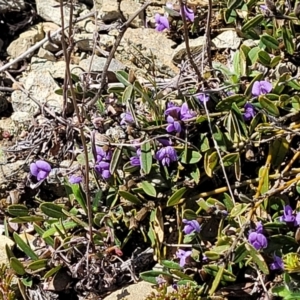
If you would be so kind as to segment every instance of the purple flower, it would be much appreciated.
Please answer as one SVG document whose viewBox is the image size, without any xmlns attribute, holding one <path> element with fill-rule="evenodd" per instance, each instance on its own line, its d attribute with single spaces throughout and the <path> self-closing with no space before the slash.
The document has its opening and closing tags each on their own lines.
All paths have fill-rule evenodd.
<svg viewBox="0 0 300 300">
<path fill-rule="evenodd" d="M 181 132 L 181 126 L 180 122 L 175 120 L 172 116 L 168 115 L 170 116 L 167 116 L 168 127 L 167 125 L 166 129 L 168 133 L 173 132 L 175 131 L 179 133 Z"/>
<path fill-rule="evenodd" d="M 257 81 L 253 84 L 252 91 L 252 95 L 257 97 L 257 96 L 271 92 L 272 88 L 272 84 L 267 81 Z"/>
<path fill-rule="evenodd" d="M 100 163 L 99 162 L 104 160 L 105 161 L 110 161 L 112 157 L 112 151 L 110 150 L 104 151 L 103 148 L 96 146 L 96 163 Z"/>
<path fill-rule="evenodd" d="M 254 117 L 256 113 L 253 105 L 249 103 L 246 103 L 244 107 L 245 111 L 244 110 L 243 116 L 245 121 L 249 121 Z"/>
<path fill-rule="evenodd" d="M 169 29 L 170 27 L 169 22 L 167 17 L 163 16 L 159 15 L 161 14 L 156 13 L 155 16 L 156 27 L 155 27 L 157 31 L 161 32 L 162 31 L 165 29 Z"/>
<path fill-rule="evenodd" d="M 192 118 L 195 117 L 196 113 L 194 111 L 190 110 L 187 104 L 188 103 L 183 103 L 180 110 L 180 119 L 183 120 L 187 120 Z"/>
<path fill-rule="evenodd" d="M 169 115 L 173 117 L 174 118 L 179 119 L 179 114 L 181 110 L 181 107 L 175 105 L 175 104 L 171 102 L 167 104 L 167 108 L 165 112 L 166 117 L 167 116 Z"/>
<path fill-rule="evenodd" d="M 294 214 L 292 209 L 290 205 L 286 205 L 285 207 L 284 205 L 284 215 L 279 218 L 280 221 L 282 222 L 286 222 L 288 224 L 295 226 L 300 225 L 300 213 L 297 213 L 296 216 Z"/>
<path fill-rule="evenodd" d="M 51 172 L 51 168 L 50 164 L 44 161 L 40 160 L 39 160 L 34 163 L 31 163 L 30 167 L 30 171 L 32 175 L 36 177 L 38 181 L 44 180 L 49 174 Z"/>
<path fill-rule="evenodd" d="M 193 10 L 189 8 L 185 5 L 184 4 L 183 8 L 186 18 L 188 21 L 193 22 L 195 17 Z M 181 14 L 181 11 L 180 12 Z"/>
<path fill-rule="evenodd" d="M 125 125 L 133 123 L 134 121 L 131 113 L 127 112 L 123 113 L 120 115 L 122 119 L 121 118 L 120 125 Z"/>
<path fill-rule="evenodd" d="M 262 222 L 259 222 L 256 227 L 256 230 L 250 233 L 248 237 L 248 240 L 253 247 L 258 250 L 263 249 L 261 248 L 266 248 L 268 244 L 267 239 L 262 232 L 263 232 L 263 227 L 261 223 Z"/>
<path fill-rule="evenodd" d="M 281 257 L 274 255 L 273 258 L 273 264 L 272 262 L 269 266 L 271 270 L 283 270 L 284 268 L 284 264 L 281 258 Z"/>
<path fill-rule="evenodd" d="M 179 249 L 176 253 L 177 258 L 181 259 L 180 260 L 180 267 L 182 267 L 183 268 L 186 263 L 186 259 L 191 256 L 192 251 L 185 251 L 181 249 Z"/>
<path fill-rule="evenodd" d="M 201 228 L 198 222 L 199 221 L 194 220 L 190 220 L 184 219 L 181 221 L 185 224 L 186 224 L 183 230 L 185 234 L 189 234 L 195 232 L 199 233 Z"/>
<path fill-rule="evenodd" d="M 69 182 L 72 184 L 76 184 L 82 182 L 82 178 L 81 176 L 71 175 L 69 178 Z"/>
<path fill-rule="evenodd" d="M 161 276 L 159 276 L 155 278 L 156 281 L 158 285 L 162 285 L 166 283 L 166 280 Z"/>
<path fill-rule="evenodd" d="M 173 4 L 169 2 L 168 3 L 167 1 L 166 6 L 168 9 L 173 9 Z"/>
<path fill-rule="evenodd" d="M 111 175 L 110 171 L 109 170 L 110 164 L 108 162 L 102 161 L 100 162 L 95 166 L 95 170 L 104 178 L 102 179 L 108 179 Z"/>
<path fill-rule="evenodd" d="M 172 146 L 166 146 L 168 147 L 164 147 L 157 151 L 155 157 L 158 161 L 161 161 L 163 166 L 169 166 L 171 162 L 177 161 L 178 160 L 176 151 L 175 150 Z"/>
<path fill-rule="evenodd" d="M 260 8 L 264 14 L 265 13 L 269 10 L 268 9 L 266 5 L 260 5 Z"/>
<path fill-rule="evenodd" d="M 141 154 L 141 149 L 137 149 L 136 153 L 137 155 L 130 158 L 130 164 L 133 166 L 140 166 L 141 164 L 140 158 Z"/>
<path fill-rule="evenodd" d="M 210 98 L 209 95 L 207 95 L 203 93 L 202 93 L 198 95 L 197 94 L 197 99 L 202 103 L 206 103 L 209 99 Z"/>
</svg>

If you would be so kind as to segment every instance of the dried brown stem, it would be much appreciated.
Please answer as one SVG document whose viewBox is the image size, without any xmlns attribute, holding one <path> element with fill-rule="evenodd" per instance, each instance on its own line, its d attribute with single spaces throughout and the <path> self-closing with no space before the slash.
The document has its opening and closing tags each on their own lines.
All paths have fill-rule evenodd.
<svg viewBox="0 0 300 300">
<path fill-rule="evenodd" d="M 196 73 L 199 81 L 201 81 L 202 77 L 200 72 L 193 59 L 192 56 L 189 44 L 188 30 L 187 26 L 186 17 L 184 9 L 184 5 L 185 5 L 182 0 L 179 0 L 180 5 L 180 9 L 183 20 L 184 34 L 184 38 L 186 46 L 186 50 L 189 61 Z"/>
</svg>

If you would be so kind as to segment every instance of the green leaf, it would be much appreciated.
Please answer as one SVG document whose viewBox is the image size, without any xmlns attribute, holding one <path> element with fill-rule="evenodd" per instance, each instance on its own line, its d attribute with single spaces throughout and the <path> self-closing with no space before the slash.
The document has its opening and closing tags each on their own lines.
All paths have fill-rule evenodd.
<svg viewBox="0 0 300 300">
<path fill-rule="evenodd" d="M 249 205 L 250 204 L 241 203 L 239 203 L 235 205 L 233 209 L 232 209 L 230 213 L 230 217 L 234 218 L 235 217 L 236 217 L 240 215 L 248 209 Z"/>
<path fill-rule="evenodd" d="M 13 216 L 19 217 L 22 216 L 28 216 L 29 211 L 27 207 L 25 205 L 19 204 L 13 204 L 8 207 L 8 213 L 12 215 Z"/>
<path fill-rule="evenodd" d="M 235 10 L 227 9 L 225 11 L 225 16 L 224 14 L 225 20 L 225 21 L 227 24 L 231 24 L 231 23 L 235 22 L 236 18 L 237 18 L 237 14 Z"/>
<path fill-rule="evenodd" d="M 279 48 L 279 41 L 272 36 L 267 34 L 264 34 L 260 36 L 260 41 L 267 47 L 271 49 L 276 50 Z"/>
<path fill-rule="evenodd" d="M 141 168 L 145 174 L 149 174 L 151 170 L 152 166 L 152 159 L 151 146 L 150 142 L 146 142 L 148 143 L 143 143 L 141 146 Z"/>
<path fill-rule="evenodd" d="M 168 199 L 167 203 L 167 207 L 178 205 L 186 191 L 186 187 L 182 187 L 182 188 L 178 190 Z"/>
<path fill-rule="evenodd" d="M 248 31 L 252 28 L 257 27 L 255 26 L 261 25 L 262 21 L 264 20 L 264 16 L 261 14 L 258 15 L 247 22 L 242 26 L 241 30 L 243 33 L 247 33 L 247 31 Z"/>
<path fill-rule="evenodd" d="M 234 103 L 239 107 L 243 107 L 247 100 L 246 96 L 240 94 L 236 94 L 225 98 L 219 102 L 216 106 L 216 110 L 222 111 L 229 110 L 230 110 L 233 103 Z"/>
<path fill-rule="evenodd" d="M 222 267 L 215 265 L 207 265 L 203 266 L 204 271 L 214 277 L 216 277 L 216 276 L 219 271 L 219 269 Z M 224 269 L 223 272 L 221 279 L 223 281 L 230 282 L 234 282 L 236 279 L 235 275 L 230 272 L 229 271 Z"/>
<path fill-rule="evenodd" d="M 234 261 L 235 263 L 239 263 L 243 261 L 249 253 L 245 246 L 245 242 L 241 244 L 236 248 L 234 257 Z"/>
<path fill-rule="evenodd" d="M 262 50 L 258 52 L 258 58 L 259 62 L 265 66 L 269 66 L 271 61 L 271 58 L 269 54 L 265 51 Z"/>
<path fill-rule="evenodd" d="M 293 39 L 292 32 L 288 27 L 282 26 L 281 28 L 282 32 L 283 40 L 285 47 L 286 51 L 291 55 L 295 54 L 294 53 L 294 44 L 295 46 Z"/>
<path fill-rule="evenodd" d="M 222 158 L 222 160 L 225 168 L 226 167 L 230 166 L 232 165 L 239 160 L 240 155 L 238 154 L 240 153 L 231 153 L 226 155 Z"/>
<path fill-rule="evenodd" d="M 207 175 L 207 176 L 212 177 L 213 175 L 213 171 L 218 164 L 219 158 L 218 160 L 218 155 L 216 151 L 211 151 L 211 150 L 207 152 L 206 152 L 204 156 L 204 168 Z"/>
<path fill-rule="evenodd" d="M 62 267 L 62 265 L 59 265 L 49 270 L 43 277 L 43 279 L 46 279 L 52 276 L 59 271 Z"/>
<path fill-rule="evenodd" d="M 233 10 L 241 6 L 242 6 L 242 5 L 244 2 L 240 0 L 228 0 L 227 4 L 227 8 L 230 10 Z"/>
<path fill-rule="evenodd" d="M 231 200 L 231 196 L 226 193 L 223 194 L 224 198 L 223 201 L 225 205 L 228 212 L 231 212 L 232 208 L 233 210 L 234 204 L 234 203 L 232 199 Z"/>
<path fill-rule="evenodd" d="M 272 295 L 286 299 L 285 297 L 290 295 L 291 293 L 291 292 L 286 285 L 284 286 L 276 286 L 271 289 Z"/>
<path fill-rule="evenodd" d="M 118 166 L 121 158 L 123 147 L 121 146 L 117 146 L 119 147 L 116 147 L 113 153 L 110 165 L 110 173 L 113 174 L 114 174 L 114 173 Z"/>
<path fill-rule="evenodd" d="M 281 95 L 285 87 L 285 82 L 290 79 L 291 75 L 287 73 L 283 73 L 285 74 L 282 74 L 276 83 L 273 89 L 273 93 L 278 94 L 276 95 Z"/>
<path fill-rule="evenodd" d="M 222 278 L 223 274 L 223 273 L 225 270 L 223 266 L 220 266 L 216 275 L 214 279 L 210 290 L 209 289 L 209 294 L 210 296 L 214 294 L 214 293 L 218 287 Z"/>
<path fill-rule="evenodd" d="M 152 197 L 156 197 L 157 194 L 156 191 L 155 187 L 150 183 L 147 181 L 142 181 L 141 185 L 144 192 L 148 195 Z"/>
<path fill-rule="evenodd" d="M 282 59 L 280 56 L 274 56 L 276 57 L 271 58 L 270 66 L 271 68 L 275 68 Z"/>
<path fill-rule="evenodd" d="M 59 230 L 70 229 L 74 228 L 75 227 L 79 225 L 76 222 L 72 221 L 64 221 L 62 222 L 63 226 L 58 223 L 56 223 L 52 224 L 52 227 L 45 231 L 42 237 L 42 238 L 46 238 L 51 236 L 55 234 L 57 231 L 57 229 L 55 227 L 56 225 Z"/>
<path fill-rule="evenodd" d="M 259 96 L 258 100 L 260 104 L 267 112 L 276 117 L 278 117 L 280 114 L 278 107 L 275 104 L 275 103 L 270 100 L 266 97 L 262 95 L 260 96 Z"/>
<path fill-rule="evenodd" d="M 185 209 L 183 213 L 184 218 L 188 220 L 194 220 L 198 217 L 194 210 L 189 209 Z"/>
<path fill-rule="evenodd" d="M 37 260 L 39 258 L 30 247 L 27 243 L 23 241 L 21 237 L 15 232 L 13 233 L 13 237 L 16 243 L 23 252 L 29 257 L 33 260 Z"/>
<path fill-rule="evenodd" d="M 262 50 L 258 47 L 254 47 L 249 51 L 248 56 L 250 60 L 252 65 L 256 63 L 258 59 L 258 53 Z"/>
<path fill-rule="evenodd" d="M 44 217 L 36 215 L 32 215 L 28 216 L 25 216 L 13 218 L 9 221 L 11 222 L 14 223 L 21 223 L 36 222 L 40 222 L 44 221 Z"/>
<path fill-rule="evenodd" d="M 261 254 L 251 245 L 248 243 L 246 243 L 245 246 L 247 250 L 249 253 L 249 255 L 253 261 L 254 262 L 255 262 L 258 267 L 263 273 L 267 275 L 269 274 L 269 270 L 268 266 L 265 261 Z"/>
<path fill-rule="evenodd" d="M 132 203 L 137 205 L 142 204 L 142 201 L 136 196 L 126 191 L 120 191 L 118 192 L 120 196 L 129 201 Z"/>
<path fill-rule="evenodd" d="M 286 155 L 289 150 L 289 144 L 290 144 L 285 137 L 283 137 L 281 138 L 275 139 L 271 144 L 270 152 L 272 156 L 272 160 L 271 162 L 272 168 L 276 169 L 280 167 L 282 163 L 285 159 Z"/>
<path fill-rule="evenodd" d="M 36 224 L 33 225 L 35 230 L 39 235 L 41 237 L 43 236 L 44 232 L 44 230 Z M 46 243 L 52 247 L 54 247 L 54 240 L 50 237 L 45 237 L 47 238 L 43 238 Z"/>
<path fill-rule="evenodd" d="M 158 277 L 160 275 L 165 276 L 171 278 L 172 278 L 171 274 L 166 272 L 158 271 L 148 271 L 140 273 L 140 276 L 144 281 L 157 285 L 156 277 Z"/>
<path fill-rule="evenodd" d="M 76 200 L 82 208 L 87 215 L 87 210 L 85 197 L 84 196 L 81 190 L 81 186 L 78 184 L 69 184 L 71 185 L 67 185 L 71 188 L 73 194 L 74 194 Z"/>
<path fill-rule="evenodd" d="M 43 213 L 48 216 L 52 218 L 57 218 L 57 219 L 61 218 L 65 218 L 65 216 L 62 212 L 63 206 L 48 202 L 46 203 L 47 202 L 40 204 L 40 208 Z"/>
<path fill-rule="evenodd" d="M 128 80 L 128 73 L 124 72 L 126 71 L 120 70 L 116 72 L 115 73 L 117 78 L 120 82 L 126 86 L 131 85 L 131 84 Z"/>
<path fill-rule="evenodd" d="M 201 153 L 200 153 L 197 151 L 189 149 L 188 148 L 185 152 L 186 155 L 182 155 L 181 162 L 185 164 L 193 164 L 197 163 L 201 160 L 202 156 Z"/>
<path fill-rule="evenodd" d="M 133 98 L 134 89 L 132 84 L 131 84 L 127 86 L 124 91 L 122 95 L 122 102 L 125 106 L 129 101 L 130 103 L 132 96 Z"/>
<path fill-rule="evenodd" d="M 207 251 L 204 253 L 207 258 L 212 261 L 215 261 L 219 259 L 220 258 L 220 254 L 217 253 L 213 251 Z"/>
<path fill-rule="evenodd" d="M 47 259 L 40 259 L 38 260 L 33 262 L 27 265 L 27 268 L 33 271 L 45 269 L 47 266 L 49 260 Z"/>
<path fill-rule="evenodd" d="M 18 275 L 22 276 L 26 273 L 25 270 L 24 266 L 23 265 L 17 258 L 13 257 L 11 258 L 10 259 L 10 266 Z"/>
<path fill-rule="evenodd" d="M 162 260 L 161 263 L 161 265 L 170 269 L 175 269 L 179 270 L 181 269 L 180 265 L 176 262 L 167 260 Z"/>
</svg>

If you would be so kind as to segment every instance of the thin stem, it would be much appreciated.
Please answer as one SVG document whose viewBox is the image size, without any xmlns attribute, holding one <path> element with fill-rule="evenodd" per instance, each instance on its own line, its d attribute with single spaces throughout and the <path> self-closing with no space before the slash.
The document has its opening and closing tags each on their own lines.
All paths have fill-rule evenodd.
<svg viewBox="0 0 300 300">
<path fill-rule="evenodd" d="M 185 12 L 184 7 L 185 5 L 182 0 L 179 0 L 180 5 L 180 9 L 183 21 L 184 34 L 184 38 L 185 42 L 187 55 L 190 62 L 197 75 L 199 81 L 201 81 L 202 77 L 200 72 L 194 61 L 192 57 L 190 48 L 189 43 L 188 30 L 187 25 Z"/>
<path fill-rule="evenodd" d="M 89 232 L 90 240 L 93 252 L 95 251 L 95 247 L 93 239 L 93 231 L 92 226 L 93 222 L 92 213 L 93 215 L 90 196 L 89 185 L 89 163 L 87 147 L 86 141 L 83 128 L 83 119 L 78 108 L 76 100 L 76 95 L 72 83 L 70 68 L 70 64 L 68 63 L 70 60 L 70 53 L 68 53 L 67 46 L 65 40 L 64 30 L 62 33 L 62 39 L 61 39 L 63 51 L 66 63 L 66 73 L 67 77 L 66 79 L 70 84 L 70 88 L 71 96 L 76 116 L 78 120 L 79 125 L 79 129 L 83 150 L 85 161 L 85 185 L 86 203 L 88 212 Z M 64 19 L 63 4 L 63 0 L 60 0 L 60 8 L 62 23 L 62 28 L 64 28 Z M 71 27 L 68 33 L 72 33 Z M 71 19 L 70 20 L 70 27 L 72 26 Z M 72 34 L 69 34 L 70 39 Z"/>
</svg>

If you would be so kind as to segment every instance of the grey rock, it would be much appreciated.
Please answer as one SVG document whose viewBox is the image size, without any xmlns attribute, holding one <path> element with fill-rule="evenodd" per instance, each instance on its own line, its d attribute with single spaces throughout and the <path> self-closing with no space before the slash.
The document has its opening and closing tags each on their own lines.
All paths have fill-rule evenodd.
<svg viewBox="0 0 300 300">
<path fill-rule="evenodd" d="M 112 59 L 108 71 L 108 80 L 109 82 L 113 82 L 117 81 L 115 74 L 112 72 L 115 72 L 121 70 L 125 70 L 126 67 L 120 62 L 116 59 Z M 99 58 L 96 54 L 93 58 L 91 67 L 91 71 L 94 72 L 102 72 L 106 62 L 106 58 L 100 57 Z M 87 72 L 88 72 L 92 57 L 90 57 L 81 61 L 80 60 L 79 66 Z"/>
<path fill-rule="evenodd" d="M 50 108 L 59 113 L 61 113 L 63 108 L 63 100 L 62 96 L 55 94 L 55 90 L 59 89 L 59 87 L 49 72 L 44 70 L 37 71 L 32 71 L 28 73 L 27 77 L 23 78 L 24 87 L 30 94 L 33 97 L 42 105 L 46 103 Z M 32 117 L 38 109 L 38 105 L 36 104 L 20 90 L 17 90 L 12 93 L 11 98 L 13 110 L 16 112 L 28 112 Z"/>
<path fill-rule="evenodd" d="M 129 67 L 134 69 L 135 71 L 140 72 L 141 68 L 144 71 L 146 67 L 150 67 L 152 70 L 152 61 L 154 58 L 154 67 L 156 72 L 162 74 L 173 77 L 179 72 L 178 68 L 169 60 L 172 56 L 176 43 L 169 39 L 162 33 L 150 28 L 129 28 L 125 33 L 121 44 L 116 53 L 116 58 Z"/>
<path fill-rule="evenodd" d="M 285 73 L 294 74 L 297 72 L 297 68 L 293 63 L 289 62 L 282 62 L 277 65 L 274 72 L 275 74 L 275 78 L 279 78 L 281 75 Z"/>
<path fill-rule="evenodd" d="M 40 48 L 37 55 L 40 58 L 45 59 L 49 61 L 56 61 L 56 58 L 53 53 L 43 48 Z"/>
<path fill-rule="evenodd" d="M 116 0 L 95 0 L 95 9 L 100 11 L 99 16 L 104 22 L 111 22 L 116 20 L 120 18 L 121 16 L 119 11 L 118 10 L 118 1 Z M 121 9 L 124 15 L 127 19 L 137 10 L 141 7 L 140 1 L 128 0 L 126 1 L 122 1 L 121 4 Z M 136 17 L 131 24 L 131 25 L 136 27 L 140 25 L 141 25 L 139 17 Z"/>
<path fill-rule="evenodd" d="M 258 46 L 258 45 L 260 41 L 259 40 L 255 40 L 249 39 L 248 40 L 244 40 L 243 43 L 243 45 L 248 46 L 250 48 L 252 48 Z"/>
<path fill-rule="evenodd" d="M 12 58 L 15 58 L 19 56 L 25 52 L 32 46 L 39 41 L 43 39 L 45 34 L 43 30 L 43 26 L 40 22 L 40 24 L 33 26 L 28 30 L 20 34 L 21 35 L 8 46 L 7 51 L 8 55 Z"/>
<path fill-rule="evenodd" d="M 23 0 L 16 0 L 10 1 L 4 0 L 0 0 L 0 13 L 4 14 L 4 13 L 12 11 L 16 12 L 20 11 L 19 12 L 25 9 L 25 1 Z"/>
<path fill-rule="evenodd" d="M 65 77 L 65 71 L 66 65 L 64 61 L 49 61 L 46 59 L 36 57 L 32 57 L 31 62 L 31 70 L 37 72 L 49 72 L 53 78 L 58 79 L 64 79 Z M 70 68 L 72 73 L 79 75 L 83 72 L 78 69 L 77 68 L 77 72 L 73 72 L 73 69 L 78 66 L 71 64 L 70 63 Z"/>
<path fill-rule="evenodd" d="M 23 112 L 19 111 L 20 112 L 13 112 L 12 116 L 11 114 L 11 119 L 12 121 L 23 125 L 25 124 L 29 124 L 30 120 L 31 122 L 32 116 L 31 114 L 27 112 Z"/>
<path fill-rule="evenodd" d="M 77 47 L 81 50 L 86 51 L 92 51 L 94 47 L 94 35 L 91 33 L 81 33 L 79 34 L 75 34 L 74 38 L 76 42 Z M 105 49 L 108 49 L 112 47 L 115 41 L 115 37 L 113 36 L 102 34 L 104 35 L 100 35 L 99 41 L 101 46 Z"/>
<path fill-rule="evenodd" d="M 61 25 L 61 16 L 59 3 L 55 0 L 36 0 L 36 4 L 37 10 L 38 15 L 46 21 L 50 21 L 56 24 Z M 74 18 L 78 17 L 79 13 L 83 10 L 87 8 L 85 4 L 81 3 L 75 3 L 74 1 Z M 65 24 L 69 24 L 70 9 L 68 5 L 64 5 L 63 9 L 64 11 L 64 20 Z"/>
<path fill-rule="evenodd" d="M 216 48 L 221 49 L 229 48 L 234 50 L 238 48 L 240 44 L 242 39 L 237 35 L 236 31 L 232 30 L 228 30 L 223 32 L 213 39 L 212 42 L 215 46 Z"/>
<path fill-rule="evenodd" d="M 199 37 L 195 39 L 191 39 L 189 42 L 189 47 L 192 55 L 202 51 L 203 47 L 206 43 L 206 37 L 202 36 Z M 185 42 L 183 42 L 173 51 L 172 56 L 172 61 L 177 64 L 181 63 L 182 60 L 186 58 L 187 54 L 186 50 L 186 46 Z"/>
<path fill-rule="evenodd" d="M 144 281 L 142 281 L 135 284 L 133 284 L 114 292 L 108 296 L 103 299 L 106 300 L 116 300 L 123 299 L 138 300 L 142 300 L 144 299 L 153 291 L 152 284 L 148 283 Z"/>
</svg>

